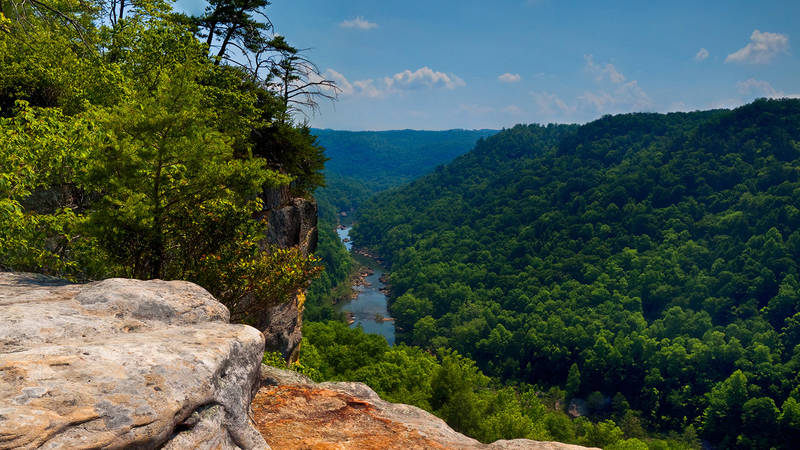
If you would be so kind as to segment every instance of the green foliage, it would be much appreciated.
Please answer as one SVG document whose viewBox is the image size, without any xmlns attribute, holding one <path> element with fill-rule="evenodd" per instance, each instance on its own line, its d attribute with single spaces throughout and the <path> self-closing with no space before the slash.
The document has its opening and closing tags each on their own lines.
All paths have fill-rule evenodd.
<svg viewBox="0 0 800 450">
<path fill-rule="evenodd" d="M 385 399 L 390 401 L 411 404 L 430 410 L 429 400 L 432 392 L 431 379 L 433 372 L 437 366 L 436 358 L 414 347 L 401 346 L 389 347 L 382 336 L 368 335 L 359 329 L 350 329 L 342 322 L 310 322 L 305 324 L 303 330 L 304 338 L 300 358 L 306 364 L 317 369 L 325 380 L 342 380 L 363 382 L 371 386 Z"/>
<path fill-rule="evenodd" d="M 255 131 L 270 128 L 280 103 L 266 81 L 207 56 L 207 47 L 193 35 L 194 27 L 162 1 L 136 1 L 108 23 L 101 16 L 102 9 L 91 3 L 59 2 L 46 5 L 36 2 L 3 3 L 0 43 L 0 158 L 0 268 L 35 271 L 81 280 L 113 276 L 191 280 L 200 283 L 230 307 L 235 320 L 244 320 L 304 289 L 319 270 L 317 258 L 302 255 L 297 249 L 276 249 L 265 244 L 266 224 L 258 219 L 262 207 L 258 197 L 261 191 L 290 183 L 303 196 L 322 183 L 323 154 L 306 127 L 292 127 L 290 116 L 281 122 L 284 150 L 280 155 L 252 155 L 259 146 Z M 259 30 L 265 27 L 244 16 L 233 19 Z M 244 13 L 269 3 L 247 4 Z"/>
<path fill-rule="evenodd" d="M 398 341 L 421 344 L 431 350 L 447 346 L 474 360 L 487 375 L 513 383 L 566 386 L 569 396 L 599 392 L 607 399 L 619 392 L 635 414 L 604 408 L 596 412 L 601 418 L 613 414 L 632 432 L 645 427 L 652 433 L 685 430 L 702 425 L 704 438 L 729 445 L 782 445 L 773 431 L 739 437 L 721 429 L 743 426 L 743 404 L 762 397 L 782 406 L 798 382 L 800 327 L 797 320 L 800 271 L 800 100 L 760 100 L 732 111 L 608 116 L 586 125 L 518 126 L 478 142 L 473 151 L 406 186 L 377 195 L 361 208 L 351 237 L 391 262 L 392 313 L 401 329 Z M 727 411 L 712 390 L 738 370 L 749 381 L 738 411 Z M 749 420 L 779 428 L 779 421 L 755 418 L 775 415 L 764 399 L 750 405 Z"/>
<path fill-rule="evenodd" d="M 301 361 L 299 361 L 288 363 L 280 352 L 265 352 L 262 358 L 262 363 L 269 366 L 291 370 L 307 376 L 314 381 L 322 381 L 322 377 L 318 371 L 312 367 L 305 366 Z"/>
<path fill-rule="evenodd" d="M 573 363 L 570 367 L 567 378 L 565 386 L 566 394 L 566 398 L 570 399 L 576 396 L 580 391 L 581 379 L 581 375 L 577 363 Z"/>
<path fill-rule="evenodd" d="M 495 130 L 463 130 L 429 131 L 402 130 L 390 131 L 361 131 L 357 132 L 320 129 L 312 129 L 312 133 L 317 134 L 319 144 L 326 148 L 326 154 L 330 159 L 326 165 L 326 186 L 315 193 L 320 205 L 320 217 L 333 223 L 339 219 L 336 215 L 342 211 L 352 214 L 372 195 L 383 190 L 399 186 L 434 169 L 438 165 L 445 163 L 469 150 L 478 139 L 495 134 Z M 349 223 L 349 217 L 343 221 Z"/>
<path fill-rule="evenodd" d="M 400 185 L 433 170 L 437 165 L 445 163 L 466 152 L 473 147 L 477 140 L 495 134 L 497 130 L 458 130 L 436 131 L 400 130 L 390 131 L 343 131 L 324 129 L 313 129 L 313 133 L 318 136 L 320 144 L 325 147 L 330 160 L 326 169 L 328 173 L 340 176 L 357 183 L 361 183 L 370 191 L 375 192 Z"/>
<path fill-rule="evenodd" d="M 85 173 L 89 151 L 88 141 L 91 134 L 91 122 L 82 118 L 70 118 L 63 115 L 59 109 L 30 107 L 25 101 L 18 100 L 14 116 L 0 119 L 0 166 L 7 168 L 0 175 L 0 218 L 3 224 L 0 228 L 0 267 L 12 270 L 30 271 L 45 268 L 44 272 L 52 275 L 67 274 L 81 279 L 102 265 L 101 255 L 77 241 L 81 219 L 74 209 L 83 207 L 82 194 L 74 185 L 74 180 Z M 95 256 L 101 260 L 94 262 Z"/>
<path fill-rule="evenodd" d="M 322 380 L 363 381 L 386 400 L 415 405 L 434 413 L 445 420 L 455 429 L 485 442 L 490 442 L 500 439 L 524 438 L 538 440 L 555 440 L 574 443 L 608 444 L 622 439 L 620 428 L 610 420 L 599 424 L 593 424 L 584 418 L 574 422 L 565 414 L 546 405 L 543 394 L 531 386 L 503 387 L 491 385 L 489 378 L 478 369 L 474 361 L 451 350 L 442 349 L 436 357 L 417 347 L 411 347 L 401 344 L 391 348 L 381 336 L 365 334 L 360 328 L 350 329 L 343 322 L 305 322 L 300 358 L 304 366 L 317 369 Z"/>
<path fill-rule="evenodd" d="M 96 153 L 92 154 L 88 177 L 88 188 L 103 193 L 101 200 L 93 204 L 88 223 L 93 232 L 130 273 L 126 275 L 138 278 L 161 278 L 172 274 L 172 249 L 179 249 L 178 240 L 186 232 L 184 214 L 204 209 L 204 205 L 219 202 L 236 202 L 254 196 L 265 183 L 277 184 L 285 180 L 262 169 L 264 161 L 234 159 L 230 141 L 212 128 L 209 116 L 200 104 L 199 90 L 193 81 L 181 75 L 182 69 L 178 67 L 174 78 L 162 78 L 154 93 L 147 93 L 140 98 L 133 96 L 108 111 L 99 112 L 95 120 L 106 134 L 96 145 Z"/>
<path fill-rule="evenodd" d="M 344 299 L 349 299 L 352 291 L 351 279 L 357 266 L 335 232 L 333 224 L 321 219 L 318 224 L 318 242 L 315 256 L 320 259 L 321 263 L 324 267 L 324 272 L 312 282 L 308 290 L 304 313 L 304 321 L 322 321 L 340 318 L 341 314 L 334 311 L 333 304 Z"/>
</svg>

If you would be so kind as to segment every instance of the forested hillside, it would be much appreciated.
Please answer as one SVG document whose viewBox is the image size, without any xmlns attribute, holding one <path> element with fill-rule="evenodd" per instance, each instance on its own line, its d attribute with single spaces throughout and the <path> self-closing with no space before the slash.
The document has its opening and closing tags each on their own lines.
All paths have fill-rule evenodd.
<svg viewBox="0 0 800 450">
<path fill-rule="evenodd" d="M 313 134 L 318 135 L 317 143 L 326 149 L 325 186 L 314 192 L 319 206 L 320 226 L 318 254 L 321 258 L 326 270 L 312 285 L 308 294 L 307 312 L 311 319 L 333 318 L 332 302 L 349 296 L 351 291 L 349 276 L 355 267 L 333 230 L 338 223 L 350 223 L 353 214 L 361 204 L 376 193 L 386 189 L 399 186 L 432 170 L 438 165 L 448 162 L 471 149 L 479 138 L 497 133 L 493 130 L 457 130 L 435 131 L 402 130 L 388 131 L 342 131 L 326 129 L 312 129 Z M 347 217 L 338 216 L 343 211 Z"/>
<path fill-rule="evenodd" d="M 392 310 L 405 342 L 431 349 L 451 348 L 474 360 L 485 373 L 508 382 L 563 387 L 567 398 L 586 398 L 598 417 L 615 415 L 626 428 L 637 422 L 654 431 L 695 429 L 715 446 L 751 448 L 789 447 L 800 438 L 800 112 L 799 100 L 760 100 L 732 111 L 608 116 L 582 126 L 517 126 L 478 142 L 474 150 L 408 186 L 379 195 L 362 207 L 352 236 L 361 245 L 374 248 L 391 262 Z"/>
<path fill-rule="evenodd" d="M 478 139 L 495 134 L 497 130 L 457 130 L 435 131 L 407 130 L 379 131 L 345 131 L 325 129 L 311 129 L 318 138 L 318 143 L 326 149 L 326 155 L 329 159 L 326 165 L 326 186 L 317 193 L 322 219 L 333 220 L 335 214 L 341 211 L 355 211 L 360 204 L 374 194 L 386 189 L 399 186 L 431 171 L 438 165 L 446 163 L 469 151 Z"/>
<path fill-rule="evenodd" d="M 414 179 L 428 172 L 438 165 L 449 161 L 470 150 L 478 139 L 497 133 L 497 130 L 457 130 L 435 131 L 409 130 L 377 131 L 345 131 L 325 129 L 312 129 L 320 144 L 324 146 L 330 160 L 326 167 L 326 172 L 357 179 L 375 191 L 397 186 Z"/>
</svg>

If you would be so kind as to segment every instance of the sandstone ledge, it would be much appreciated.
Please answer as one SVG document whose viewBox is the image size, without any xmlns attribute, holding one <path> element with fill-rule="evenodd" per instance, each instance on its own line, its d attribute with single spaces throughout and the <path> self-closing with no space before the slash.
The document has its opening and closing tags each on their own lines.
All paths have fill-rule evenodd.
<svg viewBox="0 0 800 450">
<path fill-rule="evenodd" d="M 0 273 L 0 448 L 118 448 L 122 447 L 213 448 L 269 448 L 249 422 L 248 409 L 257 381 L 264 340 L 262 334 L 251 327 L 228 324 L 228 310 L 203 289 L 191 283 L 111 279 L 79 286 L 34 274 Z"/>
<path fill-rule="evenodd" d="M 454 431 L 441 419 L 417 407 L 386 402 L 367 386 L 361 383 L 339 382 L 315 383 L 302 375 L 262 365 L 261 374 L 263 387 L 257 393 L 252 406 L 256 426 L 272 448 L 289 449 L 483 449 L 489 450 L 512 449 L 572 450 L 584 447 L 553 442 L 540 442 L 522 439 L 498 441 L 487 445 Z"/>
</svg>

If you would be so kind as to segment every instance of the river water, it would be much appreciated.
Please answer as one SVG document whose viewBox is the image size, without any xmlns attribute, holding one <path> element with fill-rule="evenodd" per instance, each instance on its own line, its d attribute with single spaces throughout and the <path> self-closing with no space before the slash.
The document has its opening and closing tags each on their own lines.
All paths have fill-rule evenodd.
<svg viewBox="0 0 800 450">
<path fill-rule="evenodd" d="M 395 326 L 393 321 L 384 319 L 391 319 L 388 309 L 388 298 L 380 291 L 386 286 L 380 280 L 384 273 L 383 269 L 374 260 L 358 255 L 353 255 L 359 263 L 370 268 L 374 272 L 367 276 L 364 284 L 353 287 L 358 294 L 355 299 L 338 303 L 337 310 L 350 314 L 354 322 L 349 326 L 353 328 L 361 326 L 365 333 L 383 335 L 389 344 L 393 346 L 395 342 Z M 349 252 L 352 248 L 352 242 L 349 242 L 349 227 L 336 230 L 339 237 Z"/>
</svg>

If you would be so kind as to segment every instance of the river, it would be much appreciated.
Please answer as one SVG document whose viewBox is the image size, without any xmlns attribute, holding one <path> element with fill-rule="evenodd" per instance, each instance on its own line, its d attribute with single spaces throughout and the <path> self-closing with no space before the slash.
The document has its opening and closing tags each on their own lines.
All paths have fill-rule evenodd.
<svg viewBox="0 0 800 450">
<path fill-rule="evenodd" d="M 388 298 L 381 290 L 385 288 L 384 283 L 380 280 L 384 273 L 382 267 L 374 260 L 358 255 L 352 255 L 360 264 L 372 270 L 371 274 L 366 277 L 365 284 L 354 286 L 358 296 L 353 300 L 337 303 L 337 309 L 350 315 L 353 321 L 349 327 L 353 328 L 361 326 L 365 333 L 383 335 L 389 344 L 393 346 L 395 342 L 395 325 L 388 310 Z M 349 240 L 350 227 L 336 230 L 339 237 L 343 242 L 348 251 L 352 251 L 352 244 Z"/>
</svg>

